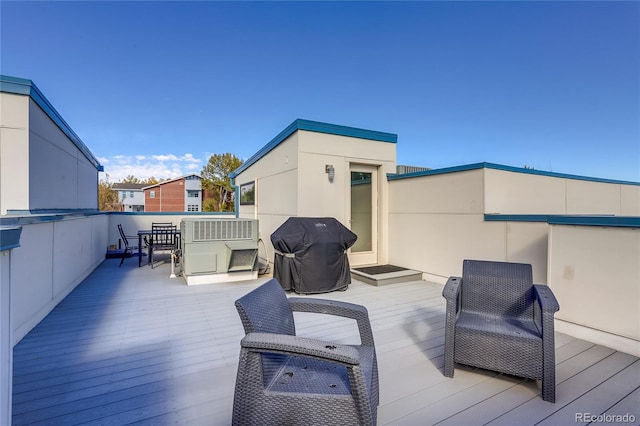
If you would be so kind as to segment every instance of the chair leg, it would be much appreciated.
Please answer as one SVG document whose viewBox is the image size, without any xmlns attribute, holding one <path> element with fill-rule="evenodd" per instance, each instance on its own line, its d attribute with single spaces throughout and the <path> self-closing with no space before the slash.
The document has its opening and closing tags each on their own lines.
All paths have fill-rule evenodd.
<svg viewBox="0 0 640 426">
<path fill-rule="evenodd" d="M 555 403 L 555 390 L 556 386 L 555 379 L 555 363 L 551 366 L 547 365 L 543 366 L 544 370 L 543 375 L 544 377 L 542 381 L 542 398 L 543 400 L 551 403 Z"/>
<path fill-rule="evenodd" d="M 128 248 L 125 248 L 124 252 L 123 252 L 119 266 L 120 267 L 121 267 L 127 254 L 127 252 Z"/>
<path fill-rule="evenodd" d="M 447 310 L 447 319 L 445 327 L 445 342 L 444 365 L 444 369 L 443 373 L 445 377 L 453 378 L 454 376 L 455 360 L 454 362 L 455 344 L 455 318 L 451 317 L 450 319 L 451 314 L 450 310 Z"/>
</svg>

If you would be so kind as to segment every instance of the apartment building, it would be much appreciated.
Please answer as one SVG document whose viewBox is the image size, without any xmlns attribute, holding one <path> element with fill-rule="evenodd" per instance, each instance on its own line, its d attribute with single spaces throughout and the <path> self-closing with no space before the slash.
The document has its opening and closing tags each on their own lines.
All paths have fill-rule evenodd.
<svg viewBox="0 0 640 426">
<path fill-rule="evenodd" d="M 148 184 L 124 183 L 114 183 L 111 188 L 117 192 L 120 206 L 120 211 L 127 212 L 145 212 L 145 198 L 143 188 L 148 186 Z"/>
<path fill-rule="evenodd" d="M 202 203 L 203 193 L 201 185 L 201 177 L 195 174 L 191 174 L 144 187 L 144 208 L 146 212 L 176 212 L 180 211 L 193 212 L 198 212 L 202 211 Z"/>
</svg>

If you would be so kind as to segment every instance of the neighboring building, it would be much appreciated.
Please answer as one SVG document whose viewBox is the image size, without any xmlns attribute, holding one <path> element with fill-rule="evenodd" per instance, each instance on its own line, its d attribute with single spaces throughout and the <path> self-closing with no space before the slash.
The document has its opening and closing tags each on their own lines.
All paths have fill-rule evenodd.
<svg viewBox="0 0 640 426">
<path fill-rule="evenodd" d="M 31 80 L 5 76 L 0 77 L 0 214 L 15 213 L 35 213 L 65 211 L 98 210 L 98 175 L 103 168 L 87 147 L 59 114 Z"/>
<path fill-rule="evenodd" d="M 162 182 L 142 188 L 144 192 L 144 208 L 146 212 L 202 212 L 203 193 L 200 176 L 193 174 Z"/>
<path fill-rule="evenodd" d="M 145 212 L 145 197 L 143 189 L 150 185 L 146 184 L 124 183 L 114 183 L 111 188 L 117 192 L 120 206 L 120 211 L 127 212 Z"/>
</svg>

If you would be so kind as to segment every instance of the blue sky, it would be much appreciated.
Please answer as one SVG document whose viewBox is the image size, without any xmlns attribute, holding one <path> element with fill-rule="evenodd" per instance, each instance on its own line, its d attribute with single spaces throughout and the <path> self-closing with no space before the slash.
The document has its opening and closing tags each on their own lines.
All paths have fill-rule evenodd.
<svg viewBox="0 0 640 426">
<path fill-rule="evenodd" d="M 485 161 L 520 167 L 527 165 L 541 170 L 640 182 L 640 2 L 149 2 L 10 2 L 0 2 L 1 36 L 0 72 L 33 81 L 96 156 L 114 182 L 130 174 L 140 177 L 169 178 L 200 171 L 211 154 L 230 152 L 246 160 L 294 120 L 301 118 L 398 134 L 398 163 L 438 168 Z"/>
</svg>

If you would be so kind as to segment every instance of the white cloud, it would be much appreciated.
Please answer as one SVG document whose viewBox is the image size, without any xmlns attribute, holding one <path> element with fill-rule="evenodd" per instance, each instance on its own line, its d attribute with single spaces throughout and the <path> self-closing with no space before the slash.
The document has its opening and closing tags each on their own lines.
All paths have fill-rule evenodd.
<svg viewBox="0 0 640 426">
<path fill-rule="evenodd" d="M 105 171 L 100 176 L 101 179 L 106 179 L 106 174 L 110 182 L 118 182 L 131 175 L 139 179 L 144 180 L 154 176 L 157 179 L 173 179 L 187 174 L 198 173 L 202 168 L 204 162 L 209 160 L 203 160 L 189 153 L 183 155 L 171 154 L 147 155 L 118 155 L 111 157 L 103 157 L 98 160 L 104 167 Z"/>
<path fill-rule="evenodd" d="M 178 160 L 178 157 L 172 154 L 168 154 L 170 155 L 155 155 L 151 157 L 156 160 L 161 162 L 164 161 L 173 161 Z"/>
</svg>

